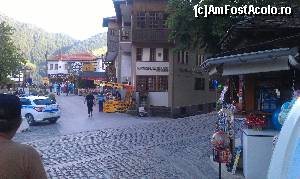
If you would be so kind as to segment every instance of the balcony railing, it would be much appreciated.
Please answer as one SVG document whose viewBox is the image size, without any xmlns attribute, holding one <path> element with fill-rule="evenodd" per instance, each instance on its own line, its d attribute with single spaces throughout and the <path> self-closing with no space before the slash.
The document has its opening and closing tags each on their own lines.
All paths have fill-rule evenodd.
<svg viewBox="0 0 300 179">
<path fill-rule="evenodd" d="M 149 42 L 164 43 L 168 43 L 169 41 L 169 36 L 170 30 L 168 29 L 134 29 L 132 33 L 132 41 L 135 42 Z"/>
</svg>

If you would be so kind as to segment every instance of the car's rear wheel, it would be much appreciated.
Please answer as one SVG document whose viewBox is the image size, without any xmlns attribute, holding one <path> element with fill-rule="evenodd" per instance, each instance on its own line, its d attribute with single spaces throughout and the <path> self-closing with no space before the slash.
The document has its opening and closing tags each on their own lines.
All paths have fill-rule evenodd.
<svg viewBox="0 0 300 179">
<path fill-rule="evenodd" d="M 25 117 L 29 125 L 29 126 L 33 126 L 36 124 L 36 120 L 35 122 L 34 118 L 32 114 L 26 114 Z"/>
<path fill-rule="evenodd" d="M 52 124 L 56 123 L 58 119 L 59 118 L 52 118 L 48 120 L 50 121 L 49 122 Z"/>
</svg>

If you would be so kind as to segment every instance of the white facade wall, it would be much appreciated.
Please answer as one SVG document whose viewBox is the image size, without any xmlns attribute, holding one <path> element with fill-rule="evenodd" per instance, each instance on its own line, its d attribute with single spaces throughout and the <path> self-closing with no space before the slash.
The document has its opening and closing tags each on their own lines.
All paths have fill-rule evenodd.
<svg viewBox="0 0 300 179">
<path fill-rule="evenodd" d="M 152 62 L 150 62 L 150 48 L 143 48 L 142 61 L 136 61 L 136 51 L 137 47 L 133 45 L 132 52 L 132 57 L 133 61 L 132 65 L 133 73 L 132 71 L 133 77 L 133 82 L 135 86 L 136 84 L 136 76 L 169 76 L 170 72 L 170 63 L 165 61 L 163 61 L 163 48 L 156 48 L 156 61 Z M 169 86 L 168 92 L 149 92 L 149 105 L 155 106 L 170 107 L 171 105 L 169 98 L 169 94 L 170 88 L 172 86 Z M 169 60 L 170 58 L 170 51 L 169 49 Z"/>
<path fill-rule="evenodd" d="M 96 72 L 105 72 L 105 67 L 102 62 L 102 59 L 98 58 L 100 59 L 97 59 Z"/>
<path fill-rule="evenodd" d="M 160 106 L 169 107 L 168 100 L 168 92 L 149 92 L 149 101 L 150 105 L 156 106 Z"/>
<path fill-rule="evenodd" d="M 143 61 L 150 61 L 150 48 L 143 48 L 142 62 Z"/>
<path fill-rule="evenodd" d="M 48 74 L 68 74 L 68 70 L 69 69 L 65 68 L 65 65 L 68 63 L 65 61 L 49 61 L 47 62 L 48 70 Z M 58 69 L 55 69 L 55 65 L 57 64 L 58 65 Z M 53 69 L 50 68 L 52 63 L 53 67 Z"/>
<path fill-rule="evenodd" d="M 131 80 L 131 71 L 132 63 L 131 56 L 127 55 L 121 55 L 121 82 L 128 82 L 126 81 L 130 82 Z"/>
</svg>

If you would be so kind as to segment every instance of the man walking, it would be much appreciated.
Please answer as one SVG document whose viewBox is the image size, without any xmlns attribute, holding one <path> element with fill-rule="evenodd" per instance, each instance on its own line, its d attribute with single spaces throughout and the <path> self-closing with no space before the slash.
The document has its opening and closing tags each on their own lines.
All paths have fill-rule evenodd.
<svg viewBox="0 0 300 179">
<path fill-rule="evenodd" d="M 60 96 L 61 90 L 61 85 L 62 84 L 58 83 L 57 88 L 57 95 Z"/>
<path fill-rule="evenodd" d="M 93 92 L 89 92 L 87 96 L 85 98 L 85 102 L 83 103 L 87 103 L 88 113 L 88 117 L 92 117 L 93 113 L 92 115 L 93 109 L 93 107 L 95 103 L 95 98 L 93 94 L 91 93 Z"/>
<path fill-rule="evenodd" d="M 19 98 L 15 96 L 11 95 L 0 94 L 0 157 L 0 178 L 11 179 L 17 179 L 21 178 L 28 179 L 46 179 L 47 177 L 39 153 L 35 149 L 30 146 L 22 144 L 19 144 L 11 140 L 14 136 L 22 121 L 21 116 L 21 104 Z"/>
</svg>

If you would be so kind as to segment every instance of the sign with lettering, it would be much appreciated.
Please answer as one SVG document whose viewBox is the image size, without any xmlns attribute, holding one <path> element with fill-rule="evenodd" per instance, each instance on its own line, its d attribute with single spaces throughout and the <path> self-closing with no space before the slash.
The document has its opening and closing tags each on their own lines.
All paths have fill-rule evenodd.
<svg viewBox="0 0 300 179">
<path fill-rule="evenodd" d="M 90 64 L 84 64 L 82 68 L 82 71 L 95 71 L 95 68 L 93 64 L 89 63 Z"/>
<path fill-rule="evenodd" d="M 137 62 L 136 65 L 136 75 L 169 75 L 169 63 L 167 62 Z"/>
</svg>

